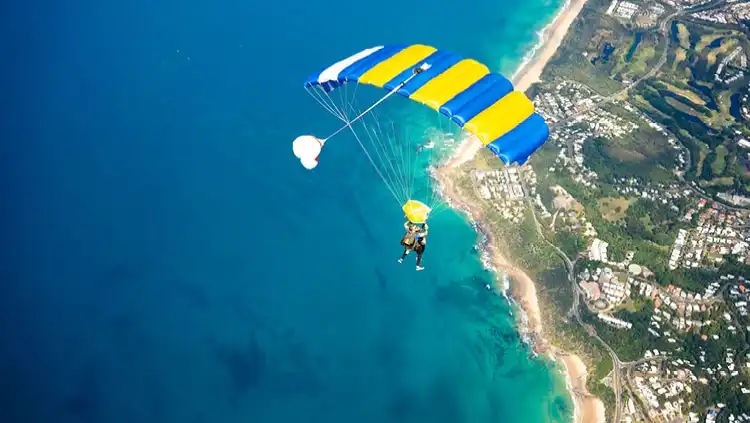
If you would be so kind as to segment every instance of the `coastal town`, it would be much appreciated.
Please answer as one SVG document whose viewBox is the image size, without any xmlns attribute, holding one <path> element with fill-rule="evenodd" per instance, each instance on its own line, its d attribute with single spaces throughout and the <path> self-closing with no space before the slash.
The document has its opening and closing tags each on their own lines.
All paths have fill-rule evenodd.
<svg viewBox="0 0 750 423">
<path fill-rule="evenodd" d="M 634 323 L 625 318 L 618 318 L 618 310 L 627 310 L 635 302 L 648 302 L 650 315 L 644 335 L 657 347 L 645 350 L 642 356 L 631 361 L 628 384 L 633 396 L 628 399 L 621 421 L 630 422 L 643 421 L 646 416 L 653 421 L 710 421 L 711 416 L 719 414 L 725 405 L 719 402 L 700 414 L 690 400 L 695 382 L 704 385 L 732 380 L 737 394 L 750 395 L 750 352 L 728 349 L 723 356 L 706 358 L 706 348 L 699 347 L 697 356 L 687 356 L 683 348 L 686 337 L 697 336 L 700 343 L 709 344 L 725 337 L 742 337 L 750 331 L 747 309 L 750 298 L 750 275 L 717 274 L 698 292 L 670 285 L 663 286 L 658 283 L 652 270 L 634 261 L 636 251 L 624 251 L 623 259 L 614 259 L 607 239 L 600 239 L 595 228 L 580 211 L 575 200 L 561 187 L 556 187 L 552 211 L 545 206 L 536 190 L 533 167 L 521 169 L 474 170 L 474 176 L 479 196 L 494 207 L 502 218 L 515 225 L 522 221 L 525 208 L 524 198 L 530 197 L 540 219 L 547 222 L 557 230 L 577 231 L 586 241 L 586 249 L 580 254 L 591 266 L 582 268 L 575 277 L 586 307 L 602 323 L 622 331 L 632 331 Z M 692 202 L 687 210 L 678 209 L 681 221 L 691 225 L 684 229 L 678 229 L 669 255 L 664 257 L 669 271 L 681 268 L 710 268 L 722 262 L 725 256 L 731 255 L 750 265 L 750 212 L 726 209 L 720 204 L 701 199 Z M 618 180 L 617 191 L 623 195 L 674 206 L 677 199 L 691 199 L 690 190 L 674 185 L 647 185 L 634 179 Z M 586 175 L 585 160 L 567 168 L 577 176 Z M 729 421 L 750 421 L 749 413 L 729 414 Z M 578 178 L 576 182 L 588 187 L 596 178 L 595 174 L 591 179 Z"/>
<path fill-rule="evenodd" d="M 750 19 L 750 8 L 745 2 L 713 1 L 613 1 L 602 1 L 581 13 L 588 22 L 600 21 L 601 28 L 577 28 L 577 35 L 566 39 L 556 56 L 559 65 L 585 63 L 589 78 L 581 78 L 578 70 L 547 69 L 532 91 L 534 104 L 552 128 L 549 142 L 530 163 L 521 167 L 491 166 L 487 157 L 467 165 L 466 189 L 454 195 L 487 211 L 510 246 L 509 236 L 538 246 L 524 248 L 522 253 L 504 250 L 517 263 L 526 263 L 528 273 L 537 276 L 536 290 L 556 292 L 558 312 L 548 323 L 577 321 L 597 346 L 582 341 L 579 353 L 590 358 L 587 365 L 602 367 L 600 360 L 612 361 L 608 371 L 589 373 L 588 389 L 605 399 L 608 422 L 750 422 L 750 187 L 750 129 L 745 123 L 750 75 L 742 25 Z M 569 288 L 562 288 L 560 278 L 547 278 L 542 264 L 546 253 L 561 258 L 559 266 L 568 274 Z M 712 66 L 692 69 L 684 62 L 688 54 L 707 58 Z M 563 291 L 574 297 L 572 303 L 557 298 Z M 536 237 L 524 232 L 535 227 Z"/>
<path fill-rule="evenodd" d="M 618 316 L 618 311 L 630 309 L 634 302 L 648 302 L 648 324 L 642 332 L 653 346 L 631 361 L 628 367 L 630 396 L 624 409 L 622 422 L 644 421 L 646 416 L 653 421 L 710 421 L 711 416 L 719 414 L 725 404 L 718 402 L 700 415 L 691 400 L 694 382 L 705 385 L 733 380 L 738 395 L 750 395 L 750 352 L 728 349 L 723 356 L 706 358 L 706 348 L 699 347 L 695 356 L 687 356 L 683 348 L 687 337 L 698 337 L 700 343 L 709 344 L 725 337 L 744 337 L 750 330 L 747 308 L 750 297 L 750 275 L 718 274 L 712 279 L 706 280 L 702 290 L 693 291 L 672 285 L 662 286 L 651 269 L 635 261 L 636 251 L 622 251 L 621 258 L 614 258 L 607 239 L 599 238 L 594 225 L 587 219 L 578 202 L 561 186 L 554 187 L 552 209 L 546 207 L 538 193 L 533 166 L 520 169 L 510 168 L 487 170 L 476 169 L 472 172 L 479 197 L 496 209 L 500 217 L 516 225 L 522 221 L 526 205 L 524 199 L 529 198 L 540 219 L 556 231 L 576 231 L 587 243 L 580 257 L 592 265 L 581 268 L 576 278 L 585 306 L 601 323 L 622 331 L 632 331 L 635 323 Z M 726 255 L 750 265 L 750 212 L 727 209 L 718 203 L 692 197 L 691 191 L 677 184 L 648 184 L 633 178 L 615 180 L 614 188 L 621 195 L 661 204 L 674 210 L 686 227 L 677 230 L 669 254 L 662 257 L 669 271 L 681 268 L 711 268 L 721 263 Z M 564 166 L 578 184 L 591 188 L 598 177 L 585 167 L 585 160 L 573 161 Z M 750 421 L 750 413 L 729 414 L 729 421 Z M 682 199 L 685 208 L 677 207 L 677 201 Z M 580 148 L 571 150 L 581 158 Z M 591 114 L 592 118 L 600 119 L 602 115 Z M 558 158 L 570 158 L 561 153 Z M 563 154 L 571 149 L 561 148 Z"/>
</svg>

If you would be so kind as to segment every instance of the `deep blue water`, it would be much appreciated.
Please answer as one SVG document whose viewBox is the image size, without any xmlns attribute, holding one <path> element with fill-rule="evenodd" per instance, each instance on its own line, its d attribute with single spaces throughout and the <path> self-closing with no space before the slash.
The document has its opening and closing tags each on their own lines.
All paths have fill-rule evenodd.
<svg viewBox="0 0 750 423">
<path fill-rule="evenodd" d="M 337 123 L 306 96 L 300 82 L 312 71 L 362 48 L 389 42 L 424 42 L 475 57 L 510 73 L 559 3 L 471 0 L 430 5 L 389 0 L 362 5 L 331 1 L 322 8 L 308 2 L 133 1 L 115 5 L 81 1 L 3 5 L 5 78 L 2 152 L 4 192 L 0 309 L 3 346 L 0 350 L 0 422 L 127 422 L 529 422 L 568 421 L 571 409 L 558 371 L 543 361 L 529 358 L 504 301 L 483 289 L 491 276 L 481 268 L 472 247 L 476 237 L 462 216 L 446 211 L 432 222 L 425 272 L 414 273 L 413 262 L 397 265 L 402 215 L 351 139 L 339 139 L 315 172 L 305 172 L 291 154 L 291 139 L 303 133 L 327 134 Z"/>
</svg>

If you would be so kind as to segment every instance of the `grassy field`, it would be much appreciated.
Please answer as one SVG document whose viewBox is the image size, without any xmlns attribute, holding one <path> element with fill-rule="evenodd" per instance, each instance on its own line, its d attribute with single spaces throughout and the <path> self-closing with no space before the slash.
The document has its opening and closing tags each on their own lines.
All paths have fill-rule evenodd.
<svg viewBox="0 0 750 423">
<path fill-rule="evenodd" d="M 726 167 L 726 159 L 728 152 L 726 146 L 720 144 L 715 150 L 716 154 L 714 159 L 711 165 L 714 175 L 721 175 Z"/>
<path fill-rule="evenodd" d="M 721 54 L 726 54 L 730 52 L 739 45 L 739 40 L 732 38 L 721 38 L 720 46 L 713 48 L 707 48 L 706 55 L 709 65 L 713 65 L 716 61 L 717 56 Z"/>
<path fill-rule="evenodd" d="M 677 37 L 679 41 L 679 46 L 687 50 L 691 50 L 691 44 L 689 39 L 690 35 L 689 31 L 686 26 L 682 23 L 677 23 L 676 28 L 677 33 Z"/>
<path fill-rule="evenodd" d="M 597 200 L 598 208 L 603 219 L 613 222 L 623 219 L 626 215 L 627 209 L 630 203 L 629 199 L 624 197 L 614 198 L 616 197 L 604 197 Z"/>
<path fill-rule="evenodd" d="M 733 132 L 748 127 L 730 113 L 732 107 L 732 96 L 747 85 L 748 77 L 742 77 L 730 85 L 716 81 L 715 74 L 718 64 L 738 47 L 747 47 L 748 41 L 741 32 L 722 28 L 716 28 L 691 21 L 672 24 L 671 43 L 669 49 L 669 63 L 656 77 L 647 81 L 630 94 L 630 101 L 669 129 L 691 150 L 692 166 L 687 175 L 691 178 L 697 178 L 702 186 L 724 189 L 736 181 L 738 176 L 736 170 L 737 151 L 726 146 L 735 142 Z M 740 65 L 739 55 L 731 63 Z M 720 76 L 727 79 L 729 74 L 725 71 Z"/>
<path fill-rule="evenodd" d="M 672 107 L 677 110 L 695 117 L 703 121 L 706 119 L 706 116 L 694 109 L 688 106 L 682 102 L 674 98 L 668 97 L 664 100 Z"/>
<path fill-rule="evenodd" d="M 639 76 L 648 72 L 651 67 L 649 62 L 657 57 L 656 45 L 652 44 L 642 46 L 640 44 L 637 50 L 631 58 L 629 67 L 626 72 L 635 76 Z"/>
<path fill-rule="evenodd" d="M 702 173 L 703 165 L 704 167 L 704 162 L 709 152 L 709 147 L 705 144 L 700 142 L 699 147 L 699 156 L 696 163 L 696 174 L 700 175 Z"/>
<path fill-rule="evenodd" d="M 734 178 L 730 177 L 719 177 L 721 178 L 716 178 L 709 181 L 700 181 L 700 186 L 704 188 L 713 187 L 723 187 L 732 186 L 734 183 Z"/>
<path fill-rule="evenodd" d="M 704 49 L 709 45 L 724 35 L 720 33 L 712 33 L 714 34 L 709 34 L 702 36 L 696 44 L 696 50 L 700 51 Z M 681 24 L 683 27 L 684 29 L 684 24 Z M 685 28 L 686 32 L 688 30 Z"/>
<path fill-rule="evenodd" d="M 676 71 L 676 65 L 681 62 L 685 61 L 687 57 L 687 50 L 681 47 L 677 47 L 675 51 L 675 60 L 672 65 L 672 72 Z"/>
<path fill-rule="evenodd" d="M 694 103 L 702 106 L 706 106 L 706 101 L 697 93 L 693 89 L 679 88 L 665 81 L 665 85 L 667 86 L 668 90 L 678 95 L 682 96 L 686 98 L 690 101 Z M 683 83 L 687 84 L 687 81 L 683 81 Z"/>
<path fill-rule="evenodd" d="M 503 162 L 488 149 L 482 148 L 479 152 L 475 157 L 473 163 L 473 167 L 477 169 L 483 170 L 502 169 L 504 166 Z"/>
</svg>

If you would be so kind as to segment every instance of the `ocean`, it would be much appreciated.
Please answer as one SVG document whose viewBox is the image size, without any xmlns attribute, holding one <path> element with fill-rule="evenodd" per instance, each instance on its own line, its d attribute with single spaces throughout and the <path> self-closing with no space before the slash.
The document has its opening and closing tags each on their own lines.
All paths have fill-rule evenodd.
<svg viewBox="0 0 750 423">
<path fill-rule="evenodd" d="M 409 2 L 385 0 L 377 4 L 284 2 L 134 1 L 116 3 L 78 0 L 30 3 L 3 5 L 4 108 L 1 175 L 4 179 L 0 311 L 3 339 L 0 354 L 0 422 L 44 423 L 395 422 L 569 422 L 574 410 L 558 367 L 534 356 L 521 339 L 506 299 L 484 288 L 494 277 L 482 268 L 474 246 L 478 239 L 465 217 L 449 210 L 432 219 L 424 272 L 415 272 L 413 258 L 398 265 L 403 216 L 351 137 L 338 138 L 313 172 L 305 171 L 291 152 L 291 140 L 305 133 L 324 135 L 339 125 L 306 94 L 301 82 L 312 72 L 364 48 L 385 43 L 425 43 L 476 58 L 510 75 L 537 40 L 537 34 L 562 4 L 558 0 Z"/>
</svg>

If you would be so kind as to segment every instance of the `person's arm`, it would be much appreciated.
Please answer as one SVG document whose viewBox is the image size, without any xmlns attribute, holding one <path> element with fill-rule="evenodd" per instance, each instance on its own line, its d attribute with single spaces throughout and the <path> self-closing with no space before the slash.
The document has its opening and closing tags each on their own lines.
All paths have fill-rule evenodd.
<svg viewBox="0 0 750 423">
<path fill-rule="evenodd" d="M 409 228 L 409 223 L 411 222 L 407 221 L 404 223 L 404 227 L 407 231 Z"/>
</svg>

